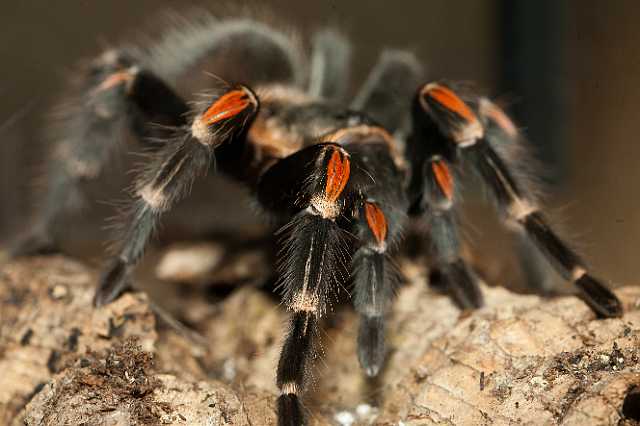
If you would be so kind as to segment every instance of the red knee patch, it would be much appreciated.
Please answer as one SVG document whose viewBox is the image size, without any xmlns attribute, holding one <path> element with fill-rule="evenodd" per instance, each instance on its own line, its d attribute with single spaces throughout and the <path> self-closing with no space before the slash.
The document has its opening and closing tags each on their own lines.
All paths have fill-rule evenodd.
<svg viewBox="0 0 640 426">
<path fill-rule="evenodd" d="M 326 179 L 325 196 L 328 201 L 334 202 L 338 199 L 345 187 L 349 178 L 350 172 L 350 162 L 347 155 L 339 149 L 334 149 L 327 165 Z"/>
<path fill-rule="evenodd" d="M 98 93 L 103 91 L 108 90 L 121 84 L 129 83 L 133 78 L 133 74 L 128 71 L 122 71 L 111 74 L 95 89 Z"/>
<path fill-rule="evenodd" d="M 504 132 L 509 136 L 513 138 L 517 137 L 518 133 L 517 127 L 505 112 L 497 105 L 487 99 L 483 99 L 480 104 L 480 110 L 482 115 L 483 115 L 493 122 Z"/>
<path fill-rule="evenodd" d="M 433 161 L 431 164 L 435 179 L 439 187 L 443 194 L 447 199 L 451 200 L 453 196 L 454 184 L 452 175 L 449 168 L 445 162 L 441 160 Z"/>
<path fill-rule="evenodd" d="M 477 122 L 477 118 L 475 114 L 467 104 L 457 95 L 453 91 L 446 87 L 436 83 L 430 83 L 425 86 L 422 91 L 422 95 L 432 101 L 437 103 L 445 109 L 454 113 L 469 123 Z"/>
<path fill-rule="evenodd" d="M 223 120 L 233 117 L 245 110 L 250 105 L 254 103 L 251 97 L 247 91 L 243 89 L 237 89 L 226 93 L 213 103 L 202 115 L 201 120 L 208 125 L 211 125 Z"/>
<path fill-rule="evenodd" d="M 387 234 L 388 227 L 385 215 L 379 207 L 375 203 L 369 202 L 365 202 L 365 217 L 369 228 L 375 237 L 379 245 L 384 244 Z"/>
</svg>

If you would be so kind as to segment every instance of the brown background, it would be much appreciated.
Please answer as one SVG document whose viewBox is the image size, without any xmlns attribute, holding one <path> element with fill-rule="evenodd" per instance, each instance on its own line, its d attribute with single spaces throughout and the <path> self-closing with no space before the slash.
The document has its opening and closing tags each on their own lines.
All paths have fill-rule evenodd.
<svg viewBox="0 0 640 426">
<path fill-rule="evenodd" d="M 548 200 L 552 212 L 598 272 L 616 283 L 635 283 L 640 266 L 635 253 L 640 240 L 640 221 L 636 219 L 640 205 L 636 200 L 636 183 L 640 177 L 640 145 L 637 136 L 640 130 L 638 107 L 640 96 L 640 3 L 633 1 L 577 1 L 566 2 L 562 22 L 561 70 L 555 77 L 563 91 L 566 121 L 557 134 L 566 135 L 566 153 L 564 180 L 550 187 Z M 0 90 L 0 240 L 6 240 L 24 223 L 30 202 L 30 184 L 44 151 L 39 134 L 47 107 L 61 88 L 66 75 L 77 60 L 98 53 L 105 40 L 113 43 L 139 33 L 141 27 L 147 27 L 167 4 L 176 10 L 187 10 L 194 5 L 205 5 L 214 10 L 228 10 L 223 2 L 138 0 L 78 1 L 60 2 L 28 1 L 4 2 L 0 19 L 0 56 L 2 63 Z M 363 79 L 381 47 L 409 47 L 425 61 L 431 79 L 471 80 L 492 95 L 504 95 L 518 103 L 528 102 L 522 93 L 503 93 L 500 68 L 504 60 L 500 28 L 502 3 L 498 1 L 421 0 L 417 1 L 273 1 L 256 3 L 299 28 L 310 29 L 334 23 L 348 33 L 355 45 L 354 82 Z M 470 234 L 480 252 L 502 255 L 505 251 L 504 238 L 493 238 L 493 228 L 484 226 L 491 210 L 474 208 L 473 226 Z M 519 124 L 528 127 L 527 116 Z"/>
</svg>

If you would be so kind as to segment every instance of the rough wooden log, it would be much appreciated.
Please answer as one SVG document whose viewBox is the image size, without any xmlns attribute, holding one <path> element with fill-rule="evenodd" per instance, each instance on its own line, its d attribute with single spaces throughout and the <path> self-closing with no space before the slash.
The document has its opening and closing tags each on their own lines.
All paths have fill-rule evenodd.
<svg viewBox="0 0 640 426">
<path fill-rule="evenodd" d="M 171 314 L 188 321 L 204 339 L 192 338 L 153 316 L 154 306 L 143 293 L 127 294 L 106 308 L 95 310 L 90 303 L 96 272 L 63 256 L 16 261 L 0 267 L 0 424 L 9 424 L 189 424 L 274 424 L 274 373 L 286 315 L 273 297 L 249 285 L 238 289 L 216 305 L 197 297 L 188 297 Z M 314 385 L 306 400 L 315 424 L 427 425 L 432 424 L 631 424 L 639 419 L 640 351 L 640 287 L 625 287 L 617 290 L 626 307 L 624 318 L 598 321 L 578 298 L 564 297 L 552 300 L 514 294 L 502 288 L 485 288 L 487 307 L 474 312 L 459 312 L 446 297 L 434 293 L 423 286 L 424 271 L 406 262 L 401 267 L 411 282 L 400 290 L 388 325 L 389 351 L 386 368 L 375 382 L 363 378 L 355 354 L 356 317 L 348 306 L 339 306 L 324 326 L 323 349 L 316 364 Z"/>
</svg>

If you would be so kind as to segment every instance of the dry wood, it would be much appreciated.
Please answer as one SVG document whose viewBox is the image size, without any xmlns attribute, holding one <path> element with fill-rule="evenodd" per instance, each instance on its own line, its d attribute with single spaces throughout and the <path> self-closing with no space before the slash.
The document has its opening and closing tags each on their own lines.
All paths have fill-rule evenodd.
<svg viewBox="0 0 640 426">
<path fill-rule="evenodd" d="M 273 298 L 253 287 L 240 287 L 218 304 L 207 303 L 203 298 L 185 297 L 182 309 L 172 314 L 189 321 L 206 340 L 206 348 L 156 318 L 144 293 L 127 294 L 106 308 L 96 310 L 90 305 L 96 272 L 63 256 L 15 261 L 0 268 L 0 423 L 37 425 L 72 424 L 106 425 L 145 424 L 244 424 L 261 425 L 274 423 L 274 373 L 286 314 Z M 325 325 L 323 345 L 308 406 L 317 424 L 427 425 L 432 424 L 631 424 L 638 411 L 640 396 L 632 389 L 640 383 L 640 287 L 624 287 L 617 291 L 627 310 L 622 319 L 598 320 L 580 300 L 569 296 L 552 300 L 514 294 L 501 288 L 485 288 L 487 307 L 472 313 L 458 311 L 446 297 L 433 293 L 421 284 L 425 272 L 406 262 L 401 267 L 411 282 L 399 291 L 388 327 L 390 349 L 386 368 L 376 381 L 366 381 L 361 374 L 355 354 L 356 317 L 347 306 L 339 306 Z"/>
</svg>

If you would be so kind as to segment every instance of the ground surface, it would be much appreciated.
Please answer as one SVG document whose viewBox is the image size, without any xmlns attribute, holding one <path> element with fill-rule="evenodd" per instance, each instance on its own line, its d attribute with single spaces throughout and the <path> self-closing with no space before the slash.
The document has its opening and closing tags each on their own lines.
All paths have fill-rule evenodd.
<svg viewBox="0 0 640 426">
<path fill-rule="evenodd" d="M 168 424 L 191 425 L 273 425 L 275 396 L 274 373 L 286 314 L 272 297 L 249 284 L 230 290 L 214 292 L 202 286 L 208 273 L 220 265 L 196 263 L 187 275 L 190 259 L 214 257 L 215 246 L 173 251 L 174 258 L 165 258 L 156 271 L 164 278 L 184 282 L 174 286 L 175 296 L 151 303 L 145 293 L 129 293 L 105 308 L 94 310 L 90 304 L 97 273 L 79 262 L 57 256 L 15 261 L 0 267 L 0 424 L 56 425 L 63 424 L 109 425 Z M 599 320 L 577 299 L 569 296 L 545 302 L 536 296 L 515 295 L 501 288 L 486 289 L 487 307 L 472 313 L 458 311 L 446 297 L 431 292 L 422 283 L 424 271 L 407 263 L 401 264 L 410 284 L 400 289 L 388 328 L 390 350 L 386 368 L 376 381 L 366 381 L 360 373 L 355 355 L 356 318 L 348 306 L 337 307 L 322 336 L 324 352 L 316 367 L 314 386 L 308 395 L 308 406 L 315 424 L 427 425 L 432 424 L 633 424 L 640 416 L 640 395 L 633 390 L 640 382 L 640 286 L 617 289 L 627 311 L 622 319 Z M 251 258 L 250 254 L 239 263 L 223 261 L 226 271 L 235 264 L 234 275 L 259 271 L 259 267 L 243 268 Z M 173 316 L 190 326 L 189 330 L 169 325 Z"/>
</svg>

